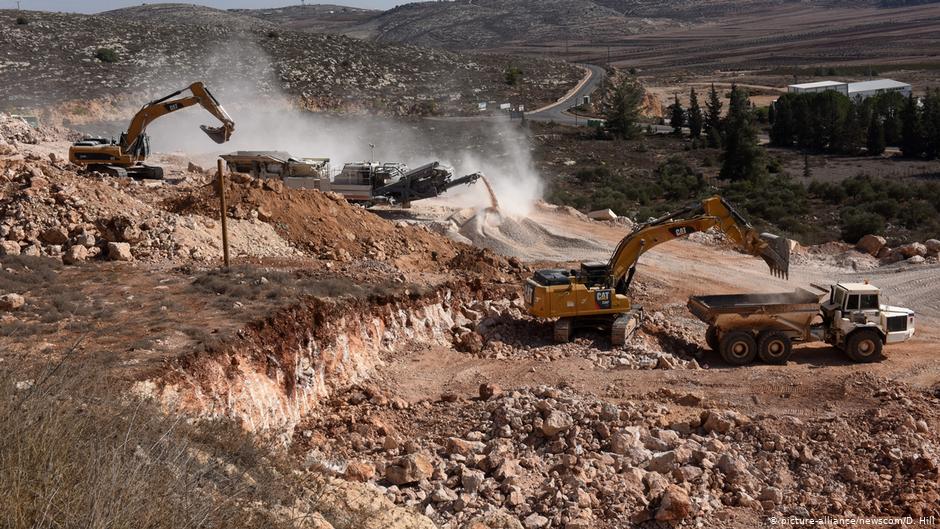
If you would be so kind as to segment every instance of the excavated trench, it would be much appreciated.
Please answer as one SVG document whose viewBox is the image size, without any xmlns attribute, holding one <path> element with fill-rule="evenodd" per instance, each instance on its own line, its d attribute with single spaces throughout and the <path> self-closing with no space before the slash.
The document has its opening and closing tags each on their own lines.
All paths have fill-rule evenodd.
<svg viewBox="0 0 940 529">
<path fill-rule="evenodd" d="M 337 390 L 368 380 L 384 362 L 383 357 L 416 345 L 451 345 L 454 339 L 453 330 L 468 322 L 462 309 L 482 295 L 465 284 L 445 286 L 424 295 L 404 294 L 379 300 L 314 298 L 278 311 L 266 318 L 243 327 L 232 340 L 212 351 L 184 356 L 160 377 L 137 383 L 135 388 L 138 393 L 158 398 L 166 406 L 201 418 L 228 417 L 240 421 L 247 430 L 288 435 L 301 419 L 313 412 Z"/>
</svg>

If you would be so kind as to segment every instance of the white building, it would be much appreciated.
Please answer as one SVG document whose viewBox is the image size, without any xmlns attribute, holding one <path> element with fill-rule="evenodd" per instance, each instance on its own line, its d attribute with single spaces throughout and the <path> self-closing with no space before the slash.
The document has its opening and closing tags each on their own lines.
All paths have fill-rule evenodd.
<svg viewBox="0 0 940 529">
<path fill-rule="evenodd" d="M 892 91 L 901 93 L 904 97 L 908 97 L 911 93 L 912 88 L 910 84 L 888 79 L 874 80 L 850 83 L 826 80 L 817 82 L 788 85 L 788 93 L 816 93 L 831 90 L 836 91 L 854 99 L 865 99 L 883 93 Z"/>
<path fill-rule="evenodd" d="M 861 82 L 848 83 L 848 96 L 854 99 L 863 99 L 887 92 L 899 92 L 905 97 L 909 97 L 911 93 L 912 89 L 910 84 L 888 79 L 881 79 Z"/>
<path fill-rule="evenodd" d="M 841 93 L 847 96 L 849 91 L 847 82 L 828 81 L 823 81 L 808 83 L 788 85 L 788 93 L 810 93 L 823 92 L 829 90 L 833 90 Z"/>
</svg>

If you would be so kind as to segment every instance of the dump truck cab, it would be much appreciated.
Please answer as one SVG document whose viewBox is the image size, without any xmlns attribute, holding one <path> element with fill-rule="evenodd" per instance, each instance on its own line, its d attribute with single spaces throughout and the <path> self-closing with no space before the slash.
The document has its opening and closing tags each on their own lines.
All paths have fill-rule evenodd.
<svg viewBox="0 0 940 529">
<path fill-rule="evenodd" d="M 821 305 L 821 311 L 826 322 L 825 330 L 827 334 L 826 341 L 842 347 L 853 334 L 863 330 L 877 333 L 883 344 L 904 342 L 914 335 L 914 312 L 910 309 L 882 304 L 880 289 L 868 283 L 839 283 L 831 286 L 828 301 Z"/>
</svg>

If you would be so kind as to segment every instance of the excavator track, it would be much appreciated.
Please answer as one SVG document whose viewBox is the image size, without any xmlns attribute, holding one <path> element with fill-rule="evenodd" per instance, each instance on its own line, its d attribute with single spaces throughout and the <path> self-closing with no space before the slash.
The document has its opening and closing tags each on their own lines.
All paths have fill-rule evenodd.
<svg viewBox="0 0 940 529">
<path fill-rule="evenodd" d="M 642 323 L 643 313 L 643 309 L 638 307 L 617 317 L 613 322 L 611 326 L 611 341 L 612 345 L 617 346 L 625 345 L 628 339 L 638 330 Z"/>
<path fill-rule="evenodd" d="M 554 325 L 554 339 L 556 343 L 566 343 L 570 340 L 572 325 L 572 318 L 559 318 Z"/>
</svg>

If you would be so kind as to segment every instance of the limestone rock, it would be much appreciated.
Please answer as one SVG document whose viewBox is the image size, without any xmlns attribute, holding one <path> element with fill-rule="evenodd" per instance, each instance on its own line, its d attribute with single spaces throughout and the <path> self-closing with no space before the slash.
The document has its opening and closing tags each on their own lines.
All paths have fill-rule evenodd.
<svg viewBox="0 0 940 529">
<path fill-rule="evenodd" d="M 403 485 L 417 482 L 423 479 L 429 478 L 433 473 L 433 465 L 428 457 L 420 453 L 412 453 L 404 456 L 395 461 L 395 463 L 386 468 L 385 478 L 394 485 Z"/>
<path fill-rule="evenodd" d="M 663 493 L 660 505 L 655 515 L 655 519 L 659 521 L 678 521 L 686 518 L 691 514 L 692 508 L 692 504 L 686 491 L 679 486 L 670 484 Z"/>
<path fill-rule="evenodd" d="M 22 308 L 25 304 L 25 299 L 22 295 L 14 293 L 10 293 L 0 296 L 0 310 L 7 311 L 13 311 Z"/>
<path fill-rule="evenodd" d="M 522 523 L 513 515 L 504 509 L 499 509 L 479 517 L 474 518 L 465 524 L 461 529 L 523 529 Z"/>
<path fill-rule="evenodd" d="M 133 257 L 129 243 L 121 242 L 108 242 L 108 259 L 114 261 L 132 261 Z"/>
<path fill-rule="evenodd" d="M 0 241 L 0 256 L 13 256 L 20 255 L 21 253 L 20 245 L 16 242 L 9 240 Z"/>
<path fill-rule="evenodd" d="M 908 259 L 915 256 L 926 256 L 928 252 L 927 248 L 924 244 L 917 242 L 913 242 L 896 248 L 896 250 L 903 258 Z"/>
<path fill-rule="evenodd" d="M 877 256 L 886 243 L 886 239 L 880 236 L 869 234 L 861 238 L 856 244 L 856 249 L 873 256 Z"/>
<path fill-rule="evenodd" d="M 69 265 L 73 265 L 87 260 L 89 253 L 88 249 L 82 245 L 73 245 L 64 253 L 62 259 L 65 264 Z"/>
<path fill-rule="evenodd" d="M 573 420 L 569 414 L 556 410 L 552 410 L 544 420 L 541 429 L 543 434 L 547 437 L 553 437 L 569 429 L 573 424 Z"/>
</svg>

